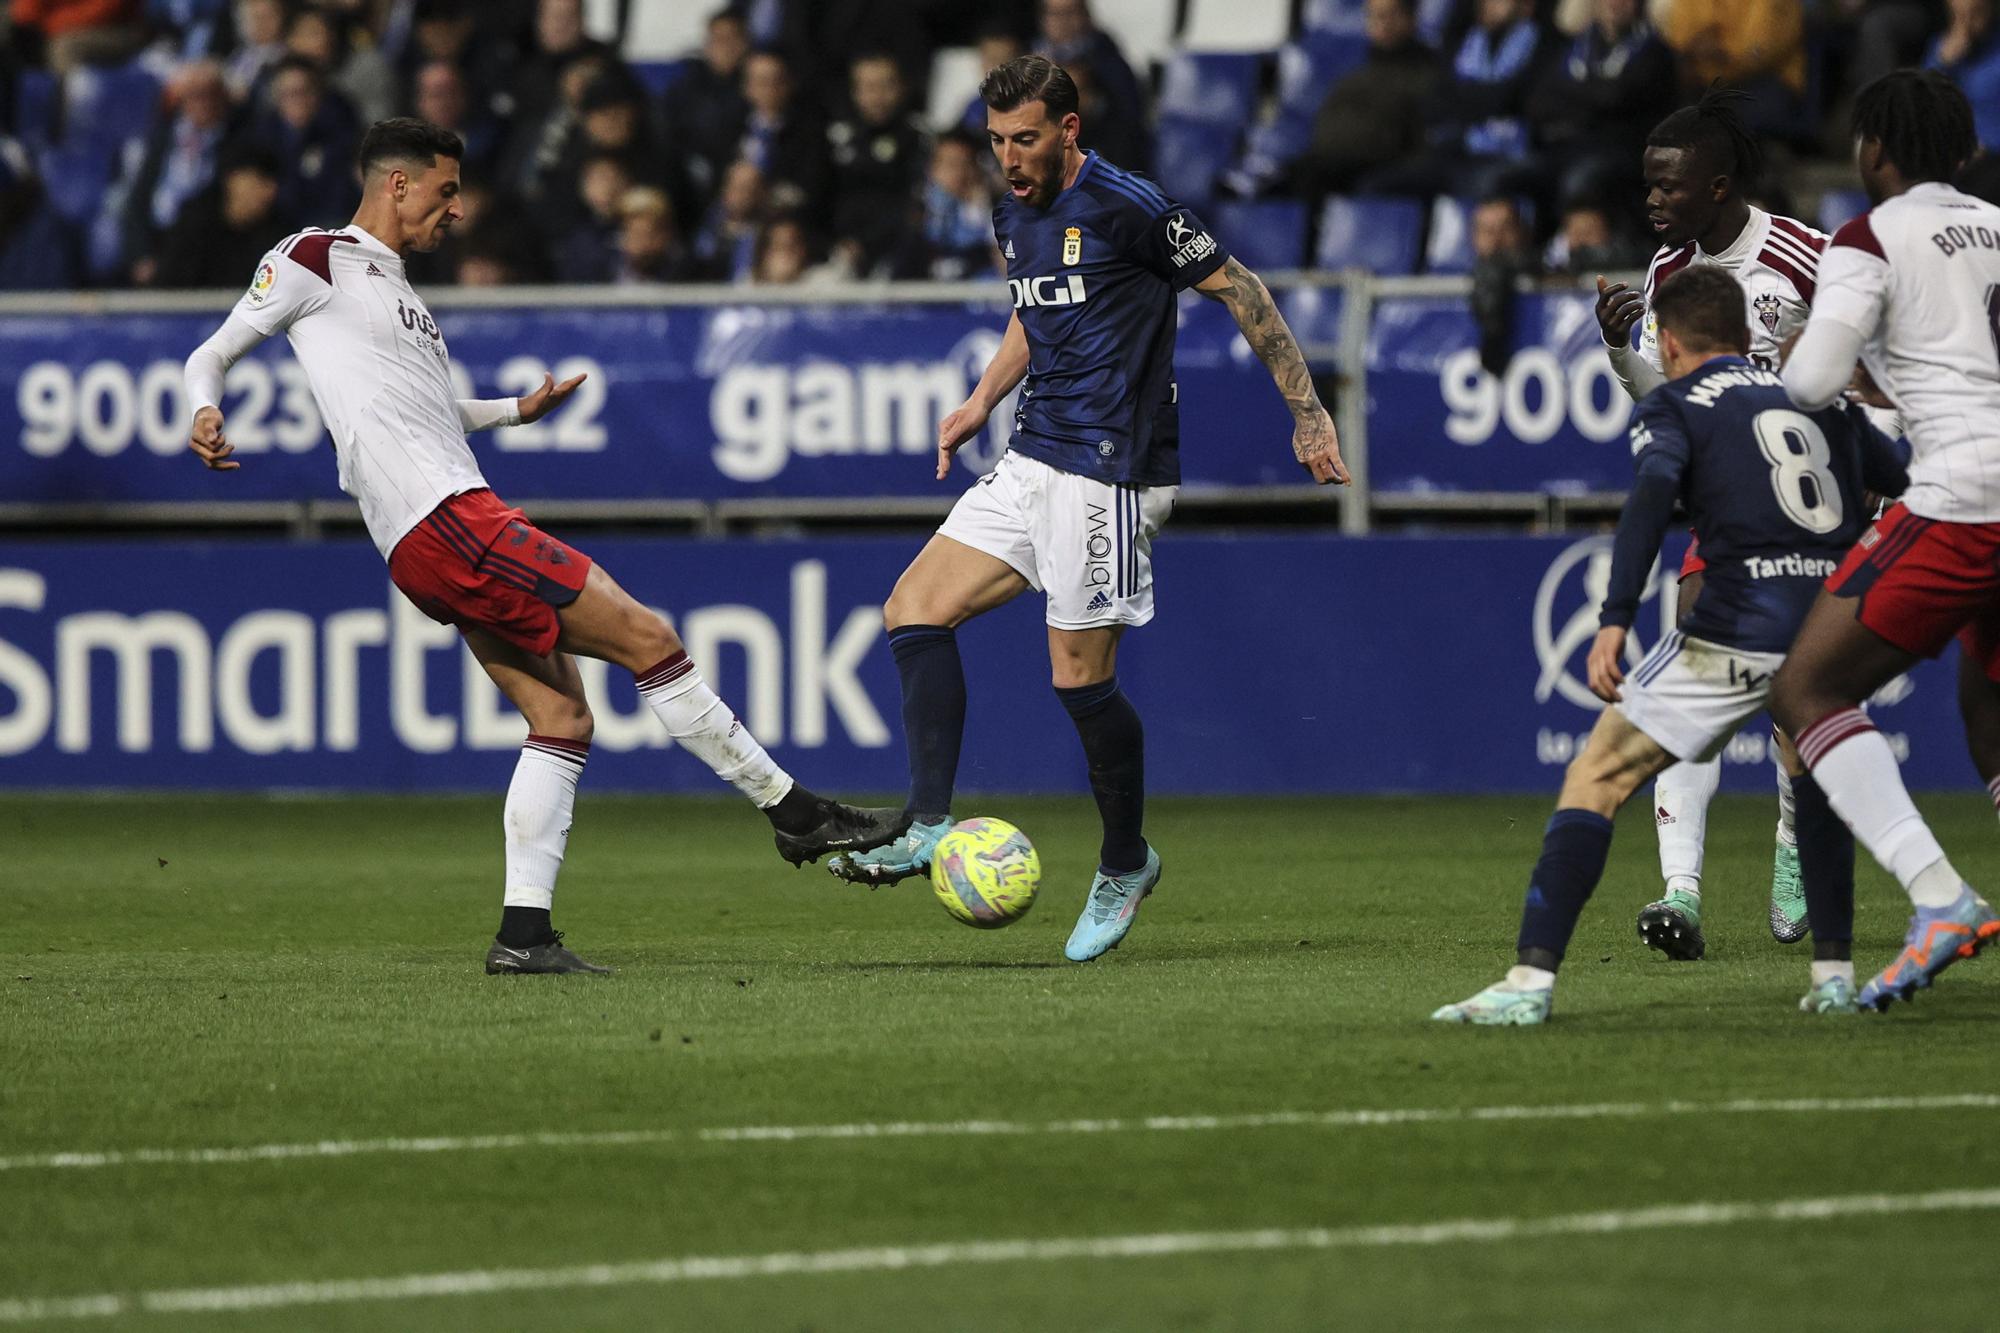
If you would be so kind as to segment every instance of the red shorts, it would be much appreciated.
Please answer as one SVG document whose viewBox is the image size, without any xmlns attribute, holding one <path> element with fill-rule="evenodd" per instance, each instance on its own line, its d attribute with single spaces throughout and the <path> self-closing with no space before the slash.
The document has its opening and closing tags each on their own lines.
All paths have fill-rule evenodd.
<svg viewBox="0 0 2000 1333">
<path fill-rule="evenodd" d="M 483 488 L 448 498 L 398 542 L 388 561 L 392 581 L 424 614 L 441 623 L 483 628 L 541 657 L 554 650 L 560 629 L 556 613 L 579 596 L 592 563 L 588 557 L 534 527 L 520 510 L 504 505 L 491 490 Z"/>
<path fill-rule="evenodd" d="M 1678 578 L 1684 580 L 1692 575 L 1706 572 L 1706 561 L 1699 553 L 1699 537 L 1691 532 L 1691 539 L 1680 568 Z"/>
<path fill-rule="evenodd" d="M 1896 503 L 1860 538 L 1826 585 L 1833 595 L 1858 599 L 1857 620 L 1895 647 L 1923 657 L 1935 657 L 1956 634 L 1969 658 L 1994 679 L 2000 680 L 2000 523 L 1959 523 L 1922 518 Z"/>
</svg>

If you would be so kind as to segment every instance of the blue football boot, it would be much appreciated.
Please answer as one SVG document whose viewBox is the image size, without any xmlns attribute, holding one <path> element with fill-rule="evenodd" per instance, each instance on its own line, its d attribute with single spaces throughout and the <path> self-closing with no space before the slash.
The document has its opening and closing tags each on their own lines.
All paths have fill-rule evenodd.
<svg viewBox="0 0 2000 1333">
<path fill-rule="evenodd" d="M 1149 845 L 1144 865 L 1137 870 L 1118 875 L 1109 874 L 1100 867 L 1094 878 L 1087 902 L 1065 946 L 1065 957 L 1074 962 L 1092 961 L 1119 945 L 1130 929 L 1141 901 L 1150 894 L 1160 881 L 1162 870 L 1159 855 Z"/>
<path fill-rule="evenodd" d="M 830 860 L 828 867 L 832 874 L 841 879 L 874 887 L 928 874 L 937 844 L 952 827 L 949 817 L 935 822 L 913 822 L 899 836 L 871 850 L 841 853 Z"/>
<path fill-rule="evenodd" d="M 1863 987 L 1858 997 L 1859 1006 L 1881 1011 L 1897 1000 L 1911 1001 L 1916 991 L 1927 987 L 1943 971 L 1960 958 L 1971 958 L 2000 936 L 2000 915 L 1967 884 L 1954 902 L 1942 908 L 1918 909 L 1912 917 L 1903 949 L 1892 963 Z"/>
</svg>

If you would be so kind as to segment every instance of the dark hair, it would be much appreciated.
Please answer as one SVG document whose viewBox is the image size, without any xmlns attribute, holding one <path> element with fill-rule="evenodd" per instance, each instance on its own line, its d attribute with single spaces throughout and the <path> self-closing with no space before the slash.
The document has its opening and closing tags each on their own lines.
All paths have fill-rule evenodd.
<svg viewBox="0 0 2000 1333">
<path fill-rule="evenodd" d="M 1652 310 L 1656 320 L 1695 350 L 1747 353 L 1749 346 L 1744 291 L 1735 277 L 1717 265 L 1690 266 L 1663 283 L 1653 297 Z"/>
<path fill-rule="evenodd" d="M 1762 165 L 1762 152 L 1754 136 L 1749 132 L 1735 106 L 1749 100 L 1747 93 L 1712 85 L 1694 105 L 1673 112 L 1656 125 L 1646 140 L 1646 147 L 1688 151 L 1711 165 L 1717 174 L 1727 175 L 1738 192 L 1757 177 Z"/>
<path fill-rule="evenodd" d="M 311 76 L 315 84 L 323 88 L 327 82 L 327 72 L 319 63 L 301 54 L 289 53 L 274 62 L 270 68 L 270 76 L 273 80 L 282 73 L 293 70 L 302 71 Z"/>
<path fill-rule="evenodd" d="M 986 143 L 982 138 L 963 126 L 955 126 L 934 137 L 933 148 L 950 145 L 964 148 L 976 157 L 986 150 Z"/>
<path fill-rule="evenodd" d="M 421 164 L 426 167 L 433 166 L 439 155 L 462 161 L 464 154 L 464 143 L 457 134 L 434 124 L 414 117 L 398 117 L 378 122 L 371 126 L 363 137 L 357 153 L 357 162 L 364 177 L 381 166 L 392 163 Z"/>
<path fill-rule="evenodd" d="M 1075 84 L 1066 70 L 1040 55 L 1025 55 L 990 70 L 980 84 L 980 97 L 991 110 L 1010 111 L 1034 101 L 1043 102 L 1048 120 L 1059 123 L 1065 116 L 1078 112 L 1079 98 Z"/>
<path fill-rule="evenodd" d="M 1852 134 L 1881 142 L 1888 160 L 1911 182 L 1950 181 L 1979 148 L 1972 110 L 1964 93 L 1941 72 L 1899 68 L 1874 80 L 1858 93 L 1852 111 Z"/>
<path fill-rule="evenodd" d="M 227 145 L 221 153 L 217 175 L 226 176 L 236 171 L 245 170 L 260 174 L 274 181 L 282 179 L 283 173 L 282 162 L 275 152 L 261 143 L 247 141 Z"/>
</svg>

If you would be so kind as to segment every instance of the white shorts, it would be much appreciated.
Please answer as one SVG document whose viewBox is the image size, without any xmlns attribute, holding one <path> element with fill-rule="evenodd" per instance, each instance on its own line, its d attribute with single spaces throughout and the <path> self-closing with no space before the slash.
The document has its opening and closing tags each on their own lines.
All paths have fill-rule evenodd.
<svg viewBox="0 0 2000 1333">
<path fill-rule="evenodd" d="M 1046 623 L 1060 629 L 1084 629 L 1115 625 L 1139 626 L 1149 622 L 1155 613 L 1150 545 L 1171 514 L 1179 487 L 1118 486 L 1062 471 L 1010 450 L 993 470 L 963 494 L 938 531 L 941 535 L 1004 561 L 1047 597 Z"/>
<path fill-rule="evenodd" d="M 1783 653 L 1742 650 L 1691 637 L 1677 631 L 1667 635 L 1625 679 L 1616 709 L 1635 727 L 1680 761 L 1700 762 L 1718 756 L 1743 723 L 1766 706 L 1773 677 L 1786 658 Z"/>
</svg>

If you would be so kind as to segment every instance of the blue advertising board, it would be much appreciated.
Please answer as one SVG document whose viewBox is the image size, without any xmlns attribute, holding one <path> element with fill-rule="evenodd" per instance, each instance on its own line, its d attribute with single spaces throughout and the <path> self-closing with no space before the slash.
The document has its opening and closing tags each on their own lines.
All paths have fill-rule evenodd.
<svg viewBox="0 0 2000 1333">
<path fill-rule="evenodd" d="M 1465 297 L 1385 297 L 1376 304 L 1366 351 L 1370 480 L 1376 490 L 1396 493 L 1464 491 L 1573 493 L 1626 490 L 1630 484 L 1630 456 L 1626 441 L 1631 401 L 1613 374 L 1589 296 L 1572 292 L 1521 295 L 1514 312 L 1513 356 L 1498 378 L 1480 366 L 1478 330 Z"/>
<path fill-rule="evenodd" d="M 1151 789 L 1184 793 L 1552 791 L 1599 708 L 1581 682 L 1610 558 L 1610 538 L 1229 537 L 1168 532 L 1156 550 L 1159 617 L 1124 641 L 1119 675 L 1145 717 Z M 366 542 L 0 542 L 0 787 L 498 789 L 525 730 L 447 629 L 422 618 L 393 588 Z M 606 540 L 582 545 L 640 598 L 670 614 L 707 677 L 783 763 L 816 788 L 849 792 L 899 790 L 904 783 L 896 676 L 881 629 L 879 603 L 918 544 L 909 538 L 801 541 Z M 972 697 L 961 786 L 968 793 L 1081 791 L 1085 772 L 1072 726 L 1049 687 L 1039 599 L 1029 595 L 960 631 Z M 596 789 L 717 791 L 715 778 L 665 738 L 623 672 L 587 664 L 598 719 L 588 781 Z M 1919 788 L 1976 787 L 1956 717 L 1950 668 L 1929 662 L 1879 697 L 1874 716 Z M 1754 722 L 1727 751 L 1726 782 L 1741 791 L 1770 791 L 1767 727 Z M 1635 652 L 1656 641 L 1671 594 L 1669 573 L 1655 578 L 1635 634 Z"/>
<path fill-rule="evenodd" d="M 546 421 L 475 438 L 474 447 L 502 495 L 551 499 L 695 499 L 949 495 L 996 462 L 1012 423 L 1011 403 L 995 412 L 987 431 L 962 454 L 972 467 L 941 487 L 931 469 L 938 421 L 964 401 L 999 344 L 1007 312 L 996 305 L 899 304 L 874 306 L 536 307 L 440 311 L 461 397 L 517 396 L 540 385 L 544 373 L 589 376 L 575 397 Z M 51 314 L 0 319 L 0 380 L 14 390 L 0 399 L 0 499 L 53 502 L 289 500 L 336 498 L 335 467 L 305 373 L 282 338 L 270 340 L 230 371 L 224 408 L 241 470 L 217 475 L 198 467 L 187 451 L 182 361 L 219 324 L 223 311 L 150 315 Z M 1187 297 L 1177 359 L 1187 482 L 1194 486 L 1311 485 L 1290 456 L 1291 420 L 1269 377 L 1219 304 Z"/>
</svg>

